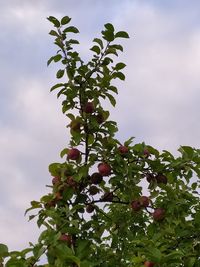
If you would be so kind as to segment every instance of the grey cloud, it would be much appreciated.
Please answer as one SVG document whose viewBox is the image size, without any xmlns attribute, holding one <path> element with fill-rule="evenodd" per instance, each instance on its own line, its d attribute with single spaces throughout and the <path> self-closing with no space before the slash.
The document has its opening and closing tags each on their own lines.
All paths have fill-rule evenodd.
<svg viewBox="0 0 200 267">
<path fill-rule="evenodd" d="M 111 118 L 118 121 L 119 129 L 118 138 L 123 141 L 133 135 L 137 138 L 135 142 L 144 141 L 157 147 L 175 150 L 180 144 L 199 145 L 199 137 L 200 133 L 198 111 L 199 87 L 199 70 L 200 36 L 196 14 L 198 9 L 194 6 L 189 16 L 183 16 L 182 11 L 186 12 L 185 7 L 173 13 L 170 6 L 166 9 L 152 1 L 94 1 L 59 1 L 59 6 L 57 1 L 23 1 L 5 1 L 0 3 L 2 16 L 0 22 L 4 30 L 0 37 L 1 46 L 0 57 L 1 76 L 0 121 L 0 145 L 1 201 L 0 212 L 3 219 L 0 223 L 0 230 L 1 242 L 5 242 L 14 249 L 25 246 L 29 240 L 35 240 L 38 232 L 34 223 L 27 223 L 23 215 L 24 210 L 32 199 L 39 199 L 41 195 L 49 191 L 44 186 L 52 180 L 48 173 L 48 164 L 53 161 L 59 161 L 59 151 L 66 146 L 69 138 L 65 118 L 61 113 L 59 103 L 53 94 L 49 94 L 48 89 L 55 81 L 55 67 L 46 68 L 46 59 L 56 52 L 48 33 L 50 26 L 45 18 L 50 15 L 61 16 L 68 14 L 73 17 L 74 24 L 81 28 L 80 38 L 83 43 L 80 50 L 86 58 L 89 45 L 91 38 L 100 32 L 103 24 L 109 21 L 113 22 L 117 29 L 128 30 L 132 39 L 122 41 L 126 52 L 118 59 L 127 63 L 126 73 L 127 78 L 124 83 L 118 82 L 119 92 L 117 108 L 112 113 Z M 17 233 L 13 236 L 9 229 Z M 191 27 L 184 27 L 190 22 Z"/>
</svg>

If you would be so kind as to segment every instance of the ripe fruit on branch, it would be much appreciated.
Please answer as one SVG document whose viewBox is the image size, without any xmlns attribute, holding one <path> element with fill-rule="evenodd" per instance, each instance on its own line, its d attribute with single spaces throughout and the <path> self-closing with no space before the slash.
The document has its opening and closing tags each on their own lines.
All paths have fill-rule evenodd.
<svg viewBox="0 0 200 267">
<path fill-rule="evenodd" d="M 149 156 L 150 158 L 150 153 L 146 147 L 143 152 L 144 157 L 148 158 Z"/>
<path fill-rule="evenodd" d="M 66 185 L 73 188 L 74 189 L 76 189 L 78 185 L 78 184 L 74 179 L 72 176 L 68 176 L 70 177 L 67 177 L 66 181 Z"/>
<path fill-rule="evenodd" d="M 51 200 L 44 204 L 44 207 L 48 209 L 48 208 L 55 207 L 56 206 L 56 202 L 54 198 L 53 200 Z"/>
<path fill-rule="evenodd" d="M 78 149 L 74 148 L 71 149 L 70 148 L 67 154 L 67 158 L 69 161 L 69 159 L 73 160 L 77 160 L 80 156 L 80 151 Z"/>
<path fill-rule="evenodd" d="M 160 173 L 158 174 L 157 174 L 155 178 L 156 178 L 157 183 L 160 183 L 167 184 L 168 179 L 167 178 L 166 176 Z"/>
<path fill-rule="evenodd" d="M 52 178 L 52 184 L 55 185 L 59 184 L 61 181 L 60 177 L 58 176 L 56 176 Z"/>
<path fill-rule="evenodd" d="M 63 198 L 60 191 L 58 191 L 57 193 L 56 191 L 55 197 L 55 201 L 58 201 L 62 199 Z"/>
<path fill-rule="evenodd" d="M 101 199 L 104 201 L 112 201 L 114 196 L 113 197 L 113 192 L 106 192 L 102 197 Z"/>
<path fill-rule="evenodd" d="M 94 184 L 98 184 L 102 182 L 103 178 L 103 177 L 100 173 L 96 172 L 92 174 L 90 178 L 91 182 Z"/>
<path fill-rule="evenodd" d="M 119 151 L 122 155 L 123 155 L 128 153 L 129 151 L 128 147 L 121 145 L 121 147 L 120 145 L 118 149 Z"/>
<path fill-rule="evenodd" d="M 90 186 L 90 188 L 88 190 L 91 196 L 92 195 L 97 195 L 95 194 L 99 193 L 99 189 L 95 186 Z"/>
<path fill-rule="evenodd" d="M 162 208 L 157 208 L 157 210 L 156 208 L 152 214 L 154 220 L 156 221 L 160 221 L 164 219 L 165 215 L 165 210 Z"/>
<path fill-rule="evenodd" d="M 67 234 L 62 234 L 59 239 L 60 241 L 64 241 L 65 242 L 69 245 L 73 245 L 71 244 L 73 243 L 72 236 Z"/>
<path fill-rule="evenodd" d="M 142 207 L 140 201 L 138 200 L 133 200 L 131 203 L 131 207 L 133 211 L 137 211 L 141 210 Z"/>
<path fill-rule="evenodd" d="M 83 110 L 84 112 L 90 114 L 91 114 L 95 111 L 95 107 L 93 102 L 88 102 L 84 105 Z"/>
<path fill-rule="evenodd" d="M 150 183 L 156 180 L 154 174 L 153 173 L 149 173 L 147 174 L 146 175 L 146 180 Z"/>
<path fill-rule="evenodd" d="M 141 207 L 145 207 L 145 208 L 149 206 L 150 201 L 148 197 L 146 196 L 141 196 L 139 199 L 139 200 Z"/>
<path fill-rule="evenodd" d="M 102 113 L 98 113 L 95 117 L 96 117 L 96 121 L 100 124 L 101 124 L 105 121 L 104 117 Z"/>
<path fill-rule="evenodd" d="M 109 176 L 111 173 L 111 166 L 107 163 L 100 163 L 98 166 L 98 170 L 101 175 L 104 176 Z"/>
<path fill-rule="evenodd" d="M 144 264 L 144 266 L 148 267 L 152 267 L 156 264 L 153 262 L 149 261 L 145 261 Z"/>
<path fill-rule="evenodd" d="M 89 203 L 86 207 L 86 212 L 91 213 L 94 211 L 95 207 L 94 205 L 90 204 Z"/>
</svg>

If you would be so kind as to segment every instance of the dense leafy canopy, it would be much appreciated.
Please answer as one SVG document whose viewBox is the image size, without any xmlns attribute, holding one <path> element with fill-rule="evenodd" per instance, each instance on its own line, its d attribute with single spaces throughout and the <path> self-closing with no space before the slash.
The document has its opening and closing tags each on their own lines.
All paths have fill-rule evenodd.
<svg viewBox="0 0 200 267">
<path fill-rule="evenodd" d="M 116 122 L 109 120 L 109 111 L 104 109 L 104 101 L 108 100 L 114 107 L 116 103 L 114 95 L 119 90 L 111 83 L 115 79 L 125 80 L 125 76 L 122 71 L 126 66 L 123 62 L 115 62 L 115 57 L 124 49 L 118 42 L 119 38 L 129 38 L 128 34 L 123 31 L 116 32 L 112 24 L 107 23 L 102 33 L 102 38 L 94 38 L 91 50 L 94 56 L 85 64 L 73 46 L 80 43 L 75 39 L 71 39 L 71 35 L 80 32 L 77 28 L 69 25 L 71 18 L 65 16 L 60 21 L 51 16 L 47 19 L 52 23 L 55 28 L 49 32 L 55 39 L 55 44 L 58 48 L 57 53 L 48 60 L 48 65 L 53 62 L 59 62 L 60 67 L 55 76 L 61 81 L 53 86 L 50 91 L 57 91 L 57 96 L 62 98 L 62 111 L 67 117 L 71 138 L 68 146 L 60 152 L 63 163 L 53 163 L 49 165 L 49 171 L 52 178 L 49 194 L 45 195 L 38 201 L 32 201 L 31 206 L 26 212 L 36 212 L 28 216 L 30 220 L 37 218 L 37 224 L 42 230 L 37 244 L 30 243 L 30 247 L 22 251 L 9 252 L 6 245 L 0 243 L 0 260 L 3 266 L 28 267 L 32 266 L 65 267 L 69 266 L 88 267 L 98 266 L 107 267 L 117 266 L 122 267 L 159 266 L 166 267 L 184 266 L 189 267 L 200 266 L 200 206 L 199 202 L 200 150 L 187 146 L 181 146 L 179 150 L 179 157 L 175 157 L 168 151 L 160 152 L 151 146 L 144 143 L 134 144 L 134 137 L 122 143 L 114 137 L 118 130 Z M 42 265 L 37 262 L 46 254 L 46 263 Z"/>
</svg>

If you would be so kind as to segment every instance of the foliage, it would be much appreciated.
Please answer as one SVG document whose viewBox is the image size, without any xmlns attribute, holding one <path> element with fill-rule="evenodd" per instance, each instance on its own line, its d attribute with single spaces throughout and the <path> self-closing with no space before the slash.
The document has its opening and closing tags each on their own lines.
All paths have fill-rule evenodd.
<svg viewBox="0 0 200 267">
<path fill-rule="evenodd" d="M 28 267 L 32 266 L 65 267 L 70 266 L 77 267 L 93 267 L 97 266 L 108 267 L 172 266 L 200 266 L 200 207 L 199 202 L 200 150 L 187 146 L 181 146 L 179 150 L 181 156 L 175 157 L 168 151 L 160 152 L 151 146 L 144 143 L 133 144 L 134 137 L 122 143 L 114 137 L 118 130 L 116 122 L 109 120 L 109 112 L 103 108 L 104 100 L 108 100 L 114 107 L 116 103 L 114 95 L 119 91 L 112 83 L 116 78 L 122 80 L 126 79 L 122 71 L 126 65 L 121 62 L 115 63 L 115 57 L 124 49 L 118 42 L 118 38 L 129 38 L 128 34 L 123 31 L 116 32 L 112 24 L 106 23 L 101 37 L 93 40 L 94 44 L 91 49 L 93 56 L 89 62 L 84 63 L 74 46 L 79 43 L 76 39 L 71 39 L 71 34 L 76 34 L 80 31 L 74 26 L 69 26 L 71 19 L 67 16 L 63 17 L 60 21 L 51 16 L 47 19 L 55 26 L 49 33 L 55 38 L 55 44 L 58 48 L 57 53 L 48 60 L 48 65 L 54 62 L 59 62 L 61 67 L 57 72 L 56 78 L 63 81 L 53 86 L 50 91 L 57 91 L 57 97 L 62 97 L 62 111 L 68 119 L 68 125 L 71 135 L 69 146 L 60 152 L 63 163 L 53 163 L 49 165 L 49 172 L 52 177 L 51 192 L 43 197 L 38 201 L 32 201 L 31 206 L 26 212 L 38 211 L 29 215 L 29 219 L 37 218 L 38 227 L 43 229 L 36 244 L 29 243 L 31 247 L 19 252 L 15 251 L 9 252 L 6 245 L 0 243 L 0 260 L 3 266 Z M 47 263 L 42 265 L 37 265 L 42 255 L 46 255 Z"/>
</svg>

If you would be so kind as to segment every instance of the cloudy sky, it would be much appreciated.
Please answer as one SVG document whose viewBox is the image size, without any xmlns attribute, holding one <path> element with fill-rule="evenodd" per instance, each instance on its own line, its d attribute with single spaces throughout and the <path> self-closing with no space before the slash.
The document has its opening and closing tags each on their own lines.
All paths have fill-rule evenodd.
<svg viewBox="0 0 200 267">
<path fill-rule="evenodd" d="M 116 109 L 112 111 L 112 118 L 118 122 L 119 130 L 118 136 L 121 142 L 133 135 L 137 143 L 143 141 L 160 149 L 167 149 L 175 153 L 180 145 L 200 146 L 200 117 L 199 113 L 200 89 L 200 2 L 195 0 L 186 1 L 182 0 L 87 0 L 0 0 L 0 67 L 1 71 L 0 80 L 0 172 L 1 176 L 0 199 L 0 243 L 7 243 L 11 249 L 21 249 L 28 245 L 28 241 L 34 242 L 37 238 L 38 231 L 35 222 L 28 223 L 23 214 L 30 201 L 38 198 L 48 191 L 45 186 L 51 179 L 48 173 L 48 164 L 59 160 L 59 151 L 68 145 L 69 134 L 66 128 L 67 122 L 61 111 L 61 107 L 54 94 L 49 94 L 49 89 L 56 81 L 55 76 L 56 66 L 46 67 L 46 60 L 56 52 L 52 39 L 48 34 L 51 25 L 46 19 L 50 14 L 59 18 L 65 15 L 73 17 L 73 24 L 77 26 L 81 32 L 79 38 L 82 43 L 81 50 L 83 57 L 87 58 L 91 53 L 87 51 L 91 46 L 92 39 L 100 33 L 105 23 L 110 22 L 114 24 L 116 29 L 128 31 L 131 38 L 122 41 L 125 52 L 120 57 L 120 61 L 124 61 L 127 65 L 126 72 L 126 82 L 118 82 L 119 90 L 118 101 Z"/>
</svg>

